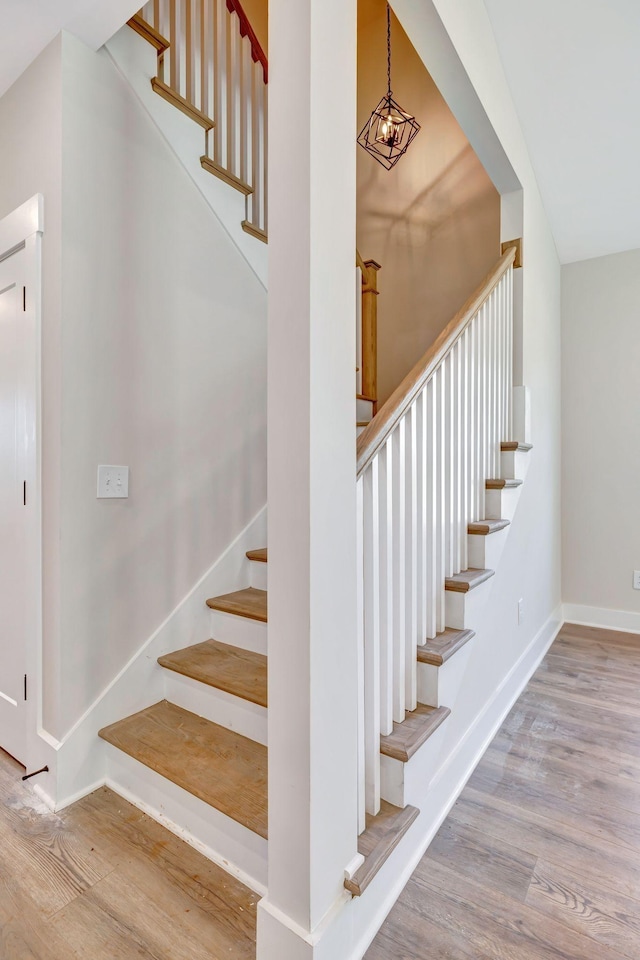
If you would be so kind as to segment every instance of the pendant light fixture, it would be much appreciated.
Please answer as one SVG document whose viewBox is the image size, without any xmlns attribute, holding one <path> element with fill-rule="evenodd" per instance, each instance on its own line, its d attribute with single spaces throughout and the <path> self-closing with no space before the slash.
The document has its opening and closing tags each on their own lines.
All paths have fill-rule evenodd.
<svg viewBox="0 0 640 960">
<path fill-rule="evenodd" d="M 420 126 L 413 116 L 405 112 L 392 97 L 391 80 L 391 14 L 389 2 L 387 5 L 387 94 L 382 98 L 365 125 L 358 138 L 358 143 L 388 170 L 392 169 L 398 161 L 406 152 L 409 146 L 419 131 Z"/>
</svg>

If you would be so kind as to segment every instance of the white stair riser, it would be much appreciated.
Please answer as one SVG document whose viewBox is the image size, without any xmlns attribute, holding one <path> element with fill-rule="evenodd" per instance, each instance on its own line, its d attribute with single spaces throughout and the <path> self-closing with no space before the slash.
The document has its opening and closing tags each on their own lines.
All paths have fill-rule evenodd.
<svg viewBox="0 0 640 960">
<path fill-rule="evenodd" d="M 356 399 L 356 420 L 359 422 L 369 422 L 373 417 L 373 403 L 368 400 Z"/>
<path fill-rule="evenodd" d="M 165 699 L 179 707 L 264 745 L 267 745 L 267 710 L 263 707 L 170 670 L 165 669 Z"/>
<path fill-rule="evenodd" d="M 496 570 L 503 552 L 507 537 L 509 527 L 488 535 L 468 535 L 468 560 L 469 566 L 484 569 Z"/>
<path fill-rule="evenodd" d="M 363 431 L 364 431 L 365 427 L 357 426 L 356 430 L 357 436 L 358 438 Z"/>
<path fill-rule="evenodd" d="M 531 459 L 530 453 L 521 451 L 509 451 L 501 453 L 501 476 L 506 479 L 525 479 Z"/>
<path fill-rule="evenodd" d="M 407 763 L 386 756 L 381 754 L 381 797 L 388 802 L 401 807 L 406 806 L 407 789 L 415 775 L 413 769 L 417 766 L 421 768 L 425 765 L 434 769 L 438 768 L 440 758 L 446 739 L 446 732 L 447 720 L 445 720 Z"/>
<path fill-rule="evenodd" d="M 257 561 L 249 561 L 249 582 L 251 587 L 263 590 L 267 590 L 267 583 L 268 563 Z"/>
<path fill-rule="evenodd" d="M 418 701 L 427 705 L 439 707 L 444 705 L 453 709 L 462 680 L 466 671 L 471 651 L 475 638 L 473 638 L 458 650 L 441 667 L 419 662 L 417 667 Z"/>
<path fill-rule="evenodd" d="M 487 519 L 505 519 L 511 521 L 515 515 L 521 487 L 512 488 L 504 488 L 496 490 L 487 490 L 485 496 L 485 515 Z"/>
<path fill-rule="evenodd" d="M 490 588 L 491 580 L 483 583 L 466 593 L 445 590 L 445 616 L 447 626 L 456 629 L 472 629 L 476 628 Z"/>
<path fill-rule="evenodd" d="M 246 650 L 267 655 L 267 623 L 243 617 L 212 610 L 211 615 L 211 637 L 217 641 L 239 647 Z"/>
<path fill-rule="evenodd" d="M 107 762 L 107 782 L 111 788 L 192 845 L 259 893 L 266 893 L 267 877 L 267 841 L 253 832 L 110 744 L 105 743 Z"/>
</svg>

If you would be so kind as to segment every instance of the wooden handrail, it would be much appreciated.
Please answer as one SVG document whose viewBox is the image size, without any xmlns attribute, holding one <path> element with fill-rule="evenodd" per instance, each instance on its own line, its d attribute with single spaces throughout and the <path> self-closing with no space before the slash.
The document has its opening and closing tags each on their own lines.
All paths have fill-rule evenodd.
<svg viewBox="0 0 640 960">
<path fill-rule="evenodd" d="M 261 64 L 263 68 L 264 82 L 268 84 L 268 62 L 267 57 L 259 41 L 239 0 L 226 0 L 227 8 L 230 12 L 235 12 L 239 18 L 240 24 L 240 32 L 242 37 L 248 36 L 250 40 L 253 61 Z"/>
<path fill-rule="evenodd" d="M 392 394 L 375 417 L 359 436 L 357 443 L 357 478 L 361 475 L 388 437 L 414 399 L 431 377 L 443 359 L 449 352 L 515 260 L 517 250 L 515 246 L 510 246 L 470 298 L 444 329 L 436 340 Z"/>
</svg>

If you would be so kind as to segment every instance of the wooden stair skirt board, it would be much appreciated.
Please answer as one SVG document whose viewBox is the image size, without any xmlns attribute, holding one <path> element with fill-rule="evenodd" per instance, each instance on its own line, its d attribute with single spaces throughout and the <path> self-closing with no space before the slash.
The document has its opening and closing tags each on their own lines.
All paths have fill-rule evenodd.
<svg viewBox="0 0 640 960">
<path fill-rule="evenodd" d="M 213 640 L 203 642 L 160 657 L 157 662 L 165 668 L 260 706 L 267 707 L 267 657 L 233 646 Z"/>
<path fill-rule="evenodd" d="M 262 548 L 260 549 L 247 551 L 246 555 L 249 560 L 257 562 L 267 562 L 267 548 Z"/>
<path fill-rule="evenodd" d="M 417 658 L 419 662 L 441 667 L 450 657 L 475 636 L 475 632 L 469 629 L 463 630 L 458 630 L 446 627 L 443 632 L 437 635 L 435 639 L 428 639 L 426 644 L 417 648 Z"/>
<path fill-rule="evenodd" d="M 213 129 L 215 125 L 213 120 L 195 107 L 173 89 L 161 81 L 158 77 L 151 79 L 152 90 L 182 111 L 186 115 L 192 119 L 206 131 Z"/>
<path fill-rule="evenodd" d="M 206 170 L 246 196 L 253 194 L 254 190 L 249 184 L 236 177 L 207 156 L 203 155 L 200 159 L 202 168 Z"/>
<path fill-rule="evenodd" d="M 519 487 L 523 481 L 519 479 L 508 479 L 494 478 L 486 480 L 486 489 L 491 490 L 497 489 L 514 488 Z"/>
<path fill-rule="evenodd" d="M 501 452 L 529 452 L 533 448 L 532 444 L 516 441 L 501 442 Z"/>
<path fill-rule="evenodd" d="M 258 227 L 247 220 L 243 220 L 241 224 L 243 230 L 250 235 L 264 243 L 268 243 L 268 236 L 266 231 Z"/>
<path fill-rule="evenodd" d="M 345 880 L 344 886 L 355 897 L 361 895 L 368 886 L 419 815 L 419 809 L 409 805 L 402 809 L 382 800 L 379 815 L 373 816 L 367 815 L 365 831 L 360 835 L 358 842 L 358 852 L 365 857 L 365 861 L 351 879 Z"/>
<path fill-rule="evenodd" d="M 267 748 L 230 730 L 195 715 L 166 701 L 162 701 L 129 717 L 102 729 L 99 736 L 128 755 L 260 836 L 267 839 Z"/>
<path fill-rule="evenodd" d="M 510 524 L 510 520 L 501 519 L 487 520 L 473 522 L 468 525 L 468 534 L 473 535 L 487 536 L 497 532 L 505 528 Z"/>
<path fill-rule="evenodd" d="M 392 734 L 380 736 L 380 750 L 382 754 L 405 763 L 409 761 L 421 747 L 438 728 L 451 712 L 447 707 L 433 707 L 422 704 L 418 704 L 415 711 L 407 712 L 405 719 L 402 723 L 394 723 Z"/>
<path fill-rule="evenodd" d="M 267 591 L 250 587 L 245 589 L 220 596 L 207 600 L 207 604 L 210 609 L 267 623 Z"/>
<path fill-rule="evenodd" d="M 160 53 L 170 48 L 170 42 L 164 37 L 141 17 L 136 13 L 126 24 L 147 41 Z"/>
<path fill-rule="evenodd" d="M 445 590 L 462 593 L 466 593 L 488 580 L 494 575 L 494 570 L 469 568 L 468 570 L 459 573 L 445 579 Z"/>
</svg>

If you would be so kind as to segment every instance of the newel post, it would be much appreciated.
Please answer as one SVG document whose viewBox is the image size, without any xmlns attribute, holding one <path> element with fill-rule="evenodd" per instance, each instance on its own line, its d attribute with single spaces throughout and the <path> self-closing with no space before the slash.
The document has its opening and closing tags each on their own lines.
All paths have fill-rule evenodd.
<svg viewBox="0 0 640 960">
<path fill-rule="evenodd" d="M 362 395 L 374 402 L 374 414 L 378 399 L 377 386 L 377 304 L 379 292 L 377 274 L 381 267 L 375 260 L 366 260 L 364 264 L 362 290 Z"/>
</svg>

